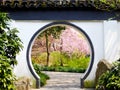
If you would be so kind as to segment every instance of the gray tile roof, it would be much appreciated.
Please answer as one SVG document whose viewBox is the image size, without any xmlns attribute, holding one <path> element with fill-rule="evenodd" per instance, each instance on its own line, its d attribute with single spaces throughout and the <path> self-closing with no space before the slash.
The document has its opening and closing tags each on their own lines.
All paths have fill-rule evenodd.
<svg viewBox="0 0 120 90">
<path fill-rule="evenodd" d="M 88 3 L 88 0 L 0 0 L 0 7 L 6 7 L 10 8 L 8 7 L 13 8 L 66 8 L 64 7 L 72 8 L 77 7 L 82 8 L 86 8 L 87 7 L 88 8 L 93 7 L 92 3 Z"/>
</svg>

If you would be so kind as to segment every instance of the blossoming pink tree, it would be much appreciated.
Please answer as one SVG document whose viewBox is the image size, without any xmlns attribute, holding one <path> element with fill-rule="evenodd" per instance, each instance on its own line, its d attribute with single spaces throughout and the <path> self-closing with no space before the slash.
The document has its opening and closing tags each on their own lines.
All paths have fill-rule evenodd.
<svg viewBox="0 0 120 90">
<path fill-rule="evenodd" d="M 45 52 L 47 54 L 46 58 L 46 62 L 47 64 L 45 65 L 49 65 L 49 59 L 50 55 L 52 57 L 50 53 L 56 53 L 56 56 L 58 53 L 58 56 L 55 57 L 57 57 L 59 61 L 61 66 L 63 66 L 62 60 L 62 56 L 63 57 L 67 55 L 71 60 L 72 58 L 70 57 L 74 56 L 79 58 L 78 59 L 82 57 L 80 56 L 85 56 L 90 54 L 89 44 L 88 44 L 86 39 L 82 33 L 80 31 L 76 30 L 76 28 L 69 26 L 65 26 L 65 30 L 61 30 L 59 34 L 55 35 L 54 33 L 58 31 L 57 30 L 53 31 L 53 29 L 46 30 L 46 32 L 41 33 L 36 40 L 33 46 L 33 50 L 34 52 L 34 48 L 39 51 L 39 54 L 36 55 L 39 55 Z M 59 38 L 56 38 L 52 35 L 59 36 Z M 47 31 L 47 34 L 49 31 L 49 35 L 48 33 L 47 37 L 45 36 Z M 51 62 L 51 57 L 50 60 Z M 44 59 L 39 59 L 42 60 Z M 51 32 L 52 31 L 54 32 Z M 57 52 L 54 52 L 55 51 Z"/>
<path fill-rule="evenodd" d="M 80 32 L 71 27 L 67 26 L 66 30 L 64 30 L 61 34 L 60 39 L 55 41 L 56 45 L 57 48 L 55 49 L 60 50 L 62 49 L 62 52 L 66 52 L 67 54 L 78 53 L 76 52 L 81 53 L 87 55 L 89 55 L 90 51 L 89 50 L 89 46 L 86 39 L 85 38 Z"/>
<path fill-rule="evenodd" d="M 59 51 L 61 55 L 65 55 L 64 54 L 68 56 L 70 58 L 72 58 L 73 54 L 75 57 L 81 58 L 79 57 L 85 56 L 90 54 L 90 51 L 89 46 L 87 42 L 87 40 L 84 36 L 84 35 L 74 28 L 69 26 L 66 26 L 66 29 L 63 31 L 62 32 L 59 39 L 55 39 L 53 43 L 51 44 L 51 48 L 52 50 L 50 51 Z M 59 58 L 60 62 L 60 65 L 63 66 L 63 62 L 62 58 Z"/>
</svg>

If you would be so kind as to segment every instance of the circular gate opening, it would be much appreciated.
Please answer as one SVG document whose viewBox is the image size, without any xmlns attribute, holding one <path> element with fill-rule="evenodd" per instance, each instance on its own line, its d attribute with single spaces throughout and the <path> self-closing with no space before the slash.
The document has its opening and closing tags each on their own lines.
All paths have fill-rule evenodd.
<svg viewBox="0 0 120 90">
<path fill-rule="evenodd" d="M 92 43 L 87 33 L 77 26 L 67 22 L 53 22 L 43 27 L 36 32 L 31 39 L 28 49 L 27 56 L 32 56 L 27 58 L 28 60 L 28 65 L 30 69 L 31 72 L 36 79 L 36 87 L 39 87 L 39 83 L 40 84 L 38 76 L 36 76 L 36 72 L 33 69 L 35 69 L 35 67 L 33 68 L 34 64 L 33 66 L 29 63 L 38 64 L 40 67 L 41 71 L 56 71 L 69 72 L 84 73 L 84 74 L 81 79 L 81 87 L 84 87 L 84 80 L 86 79 L 90 72 L 91 71 L 94 60 L 94 52 Z"/>
</svg>

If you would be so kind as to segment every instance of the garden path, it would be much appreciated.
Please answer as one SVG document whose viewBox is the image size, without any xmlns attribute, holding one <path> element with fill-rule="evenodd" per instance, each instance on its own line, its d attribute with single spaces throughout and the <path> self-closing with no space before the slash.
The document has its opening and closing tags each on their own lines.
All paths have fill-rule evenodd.
<svg viewBox="0 0 120 90">
<path fill-rule="evenodd" d="M 47 84 L 43 87 L 39 89 L 31 89 L 34 90 L 94 90 L 92 89 L 80 89 L 80 77 L 84 74 L 80 73 L 75 73 L 61 72 L 53 72 L 45 71 L 43 72 L 47 74 L 51 77 L 50 78 L 47 82 Z"/>
</svg>

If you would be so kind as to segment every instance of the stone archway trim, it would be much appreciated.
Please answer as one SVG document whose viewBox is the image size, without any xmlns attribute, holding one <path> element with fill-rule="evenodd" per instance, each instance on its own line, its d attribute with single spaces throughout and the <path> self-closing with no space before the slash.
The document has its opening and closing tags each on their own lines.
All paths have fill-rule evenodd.
<svg viewBox="0 0 120 90">
<path fill-rule="evenodd" d="M 37 35 L 38 35 L 40 31 L 44 30 L 45 28 L 50 26 L 53 25 L 59 25 L 57 24 L 61 25 L 60 24 L 68 25 L 74 27 L 79 30 L 80 30 L 83 35 L 85 36 L 89 43 L 91 51 L 91 59 L 88 69 L 86 71 L 85 75 L 84 75 L 82 79 L 81 77 L 81 83 L 80 84 L 82 85 L 80 85 L 82 89 L 84 86 L 84 80 L 87 78 L 91 71 L 93 66 L 94 60 L 94 48 L 92 43 L 88 35 L 87 34 L 87 33 L 77 26 L 68 22 L 64 21 L 65 22 L 53 22 L 44 26 L 40 29 L 34 34 L 29 42 L 27 50 L 27 56 L 26 54 L 27 58 L 27 63 L 31 73 L 32 73 L 33 76 L 36 80 L 36 88 L 40 88 L 40 77 L 38 77 L 38 76 L 33 68 L 32 63 L 31 65 L 30 54 L 30 50 L 32 43 Z"/>
</svg>

